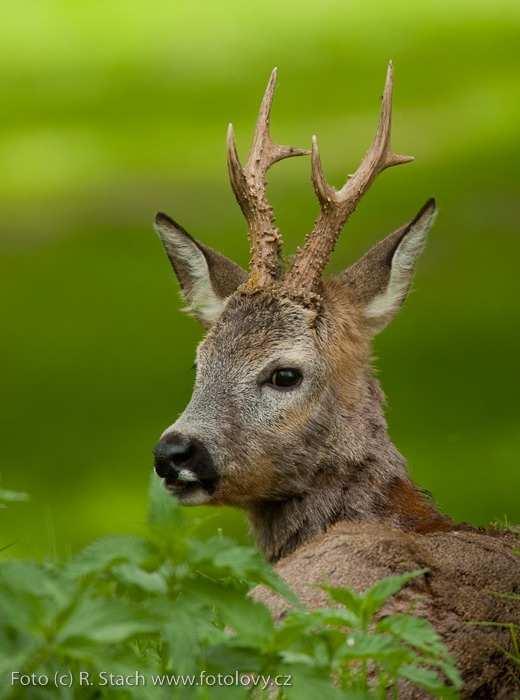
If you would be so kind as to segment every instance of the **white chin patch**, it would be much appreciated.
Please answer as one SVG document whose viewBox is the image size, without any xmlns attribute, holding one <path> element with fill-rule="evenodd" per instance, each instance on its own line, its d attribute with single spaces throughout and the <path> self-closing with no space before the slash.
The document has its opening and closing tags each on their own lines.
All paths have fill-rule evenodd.
<svg viewBox="0 0 520 700">
<path fill-rule="evenodd" d="M 180 470 L 179 474 L 177 476 L 177 480 L 181 482 L 194 482 L 198 481 L 198 477 L 189 469 L 184 468 Z"/>
<path fill-rule="evenodd" d="M 210 500 L 210 495 L 204 488 L 200 487 L 189 491 L 185 493 L 180 493 L 176 496 L 183 505 L 202 505 Z"/>
</svg>

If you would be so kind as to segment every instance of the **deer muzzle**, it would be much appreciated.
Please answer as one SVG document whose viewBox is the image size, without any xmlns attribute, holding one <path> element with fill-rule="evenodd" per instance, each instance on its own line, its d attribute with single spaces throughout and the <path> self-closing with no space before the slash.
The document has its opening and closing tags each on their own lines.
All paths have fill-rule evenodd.
<svg viewBox="0 0 520 700">
<path fill-rule="evenodd" d="M 161 439 L 154 450 L 155 464 L 155 470 L 158 476 L 164 480 L 166 488 L 184 502 L 202 503 L 209 499 L 215 491 L 219 477 L 210 454 L 202 442 L 197 438 L 176 432 L 167 432 Z"/>
</svg>

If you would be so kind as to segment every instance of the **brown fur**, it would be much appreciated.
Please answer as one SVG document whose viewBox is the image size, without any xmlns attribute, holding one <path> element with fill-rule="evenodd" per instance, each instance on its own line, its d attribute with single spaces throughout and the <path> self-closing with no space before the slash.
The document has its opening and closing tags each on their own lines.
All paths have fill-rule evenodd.
<svg viewBox="0 0 520 700">
<path fill-rule="evenodd" d="M 487 700 L 519 698 L 520 694 L 519 677 L 503 652 L 512 646 L 508 628 L 479 626 L 472 623 L 480 621 L 490 621 L 520 624 L 520 604 L 501 595 L 520 592 L 520 557 L 514 555 L 511 549 L 520 542 L 513 534 L 505 532 L 482 532 L 455 529 L 448 532 L 436 532 L 425 535 L 403 532 L 379 523 L 343 523 L 338 524 L 279 562 L 275 568 L 310 609 L 332 604 L 323 590 L 316 584 L 325 583 L 335 586 L 348 586 L 360 591 L 372 585 L 382 577 L 428 567 L 429 572 L 409 585 L 385 607 L 382 614 L 410 611 L 426 618 L 435 626 L 458 663 L 464 679 L 463 697 Z M 256 599 L 269 606 L 278 620 L 290 609 L 288 603 L 270 591 L 258 588 L 252 593 Z M 399 696 L 407 700 L 429 697 L 425 692 L 404 686 Z"/>
<path fill-rule="evenodd" d="M 395 477 L 388 482 L 386 498 L 381 505 L 382 513 L 389 511 L 394 513 L 398 524 L 402 529 L 423 534 L 438 531 L 446 531 L 456 528 L 452 520 L 438 511 L 427 496 L 408 481 Z"/>
</svg>

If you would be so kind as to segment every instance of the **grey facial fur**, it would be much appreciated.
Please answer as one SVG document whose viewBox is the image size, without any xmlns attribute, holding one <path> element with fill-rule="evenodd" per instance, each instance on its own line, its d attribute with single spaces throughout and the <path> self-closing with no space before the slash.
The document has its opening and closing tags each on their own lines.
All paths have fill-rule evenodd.
<svg viewBox="0 0 520 700">
<path fill-rule="evenodd" d="M 197 350 L 197 374 L 193 395 L 183 414 L 169 429 L 203 441 L 221 478 L 213 495 L 200 492 L 180 501 L 189 504 L 235 505 L 248 511 L 256 539 L 268 558 L 275 561 L 339 520 L 365 520 L 384 519 L 402 527 L 447 527 L 448 522 L 408 479 L 404 460 L 388 437 L 383 410 L 383 395 L 371 371 L 370 352 L 371 324 L 365 321 L 353 284 L 345 284 L 345 275 L 324 285 L 322 309 L 318 313 L 275 293 L 246 294 L 236 290 L 224 303 L 223 312 Z M 279 390 L 267 383 L 274 369 L 290 366 L 301 371 L 302 381 L 295 389 Z M 395 493 L 405 493 L 408 503 L 401 503 Z"/>
</svg>

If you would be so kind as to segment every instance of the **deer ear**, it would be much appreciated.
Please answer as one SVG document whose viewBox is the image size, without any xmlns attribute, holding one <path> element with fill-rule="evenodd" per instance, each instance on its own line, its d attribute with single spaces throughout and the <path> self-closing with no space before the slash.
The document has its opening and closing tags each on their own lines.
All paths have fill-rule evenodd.
<svg viewBox="0 0 520 700">
<path fill-rule="evenodd" d="M 342 281 L 349 289 L 353 297 L 362 307 L 364 316 L 369 327 L 375 332 L 382 330 L 394 317 L 408 294 L 414 271 L 416 261 L 424 247 L 427 234 L 435 220 L 436 212 L 435 199 L 430 199 L 411 222 L 388 236 L 369 250 L 366 254 L 343 273 Z"/>
<path fill-rule="evenodd" d="M 207 328 L 218 319 L 223 309 L 225 300 L 247 277 L 247 273 L 240 267 L 224 256 L 196 241 L 179 225 L 164 213 L 158 213 L 155 220 L 155 228 L 161 240 L 181 287 L 182 296 L 187 303 L 186 311 L 197 318 Z"/>
</svg>

